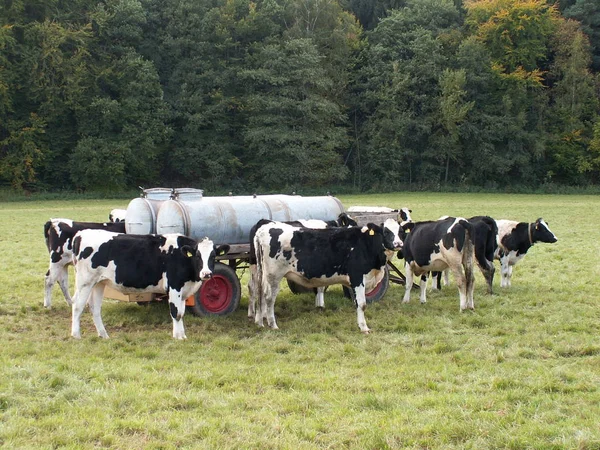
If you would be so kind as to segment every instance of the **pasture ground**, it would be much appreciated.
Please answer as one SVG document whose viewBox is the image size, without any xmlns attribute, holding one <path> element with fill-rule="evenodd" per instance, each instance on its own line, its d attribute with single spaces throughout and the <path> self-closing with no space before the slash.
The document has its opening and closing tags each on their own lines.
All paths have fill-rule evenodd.
<svg viewBox="0 0 600 450">
<path fill-rule="evenodd" d="M 246 320 L 247 273 L 243 274 L 242 305 L 228 317 L 184 317 L 188 341 L 173 341 L 168 307 L 159 303 L 145 307 L 108 300 L 103 304 L 103 316 L 110 340 L 98 339 L 88 310 L 82 316 L 82 340 L 70 339 L 70 311 L 56 286 L 51 311 L 43 308 L 43 278 L 49 264 L 41 230 L 49 217 L 105 221 L 111 208 L 127 206 L 127 200 L 37 201 L 0 204 L 0 444 L 1 448 L 143 449 L 207 448 L 316 449 L 326 448 L 381 449 L 499 449 L 600 449 L 600 291 L 597 283 L 600 273 L 600 196 L 543 196 L 521 195 L 396 193 L 383 195 L 339 196 L 346 207 L 353 205 L 410 206 L 415 220 L 435 219 L 443 214 L 467 216 L 482 214 L 524 221 L 544 217 L 560 240 L 555 244 L 537 244 L 515 269 L 512 288 L 500 291 L 498 275 L 494 281 L 495 295 L 487 296 L 481 272 L 476 271 L 475 312 L 459 313 L 458 293 L 454 282 L 440 292 L 429 292 L 427 304 L 421 305 L 415 290 L 410 304 L 402 304 L 403 286 L 391 286 L 383 301 L 370 305 L 365 314 L 373 333 L 366 337 L 358 331 L 355 311 L 338 286 L 326 292 L 326 310 L 316 311 L 312 295 L 294 295 L 283 288 L 275 307 L 280 331 L 260 330 Z"/>
</svg>

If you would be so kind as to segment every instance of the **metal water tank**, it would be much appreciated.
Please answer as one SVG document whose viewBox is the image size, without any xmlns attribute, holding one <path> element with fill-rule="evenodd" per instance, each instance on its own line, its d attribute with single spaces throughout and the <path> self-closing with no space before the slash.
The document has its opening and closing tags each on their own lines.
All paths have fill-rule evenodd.
<svg viewBox="0 0 600 450">
<path fill-rule="evenodd" d="M 140 197 L 132 200 L 127 207 L 126 222 L 126 233 L 131 234 L 152 234 L 156 233 L 156 220 L 159 208 L 163 203 L 171 198 L 173 189 L 168 188 L 152 188 L 143 190 Z"/>
<path fill-rule="evenodd" d="M 181 233 L 198 240 L 207 236 L 217 244 L 248 244 L 250 229 L 261 219 L 267 219 L 283 221 L 306 219 L 335 220 L 345 209 L 337 198 L 330 196 L 306 197 L 291 195 L 233 196 L 223 197 L 203 197 L 177 190 L 173 198 L 164 202 L 160 207 L 156 221 L 156 234 Z"/>
</svg>

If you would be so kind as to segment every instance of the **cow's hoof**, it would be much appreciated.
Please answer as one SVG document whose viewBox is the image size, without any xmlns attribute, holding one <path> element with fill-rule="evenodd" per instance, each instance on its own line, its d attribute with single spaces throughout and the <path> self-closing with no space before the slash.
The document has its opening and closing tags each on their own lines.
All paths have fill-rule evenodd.
<svg viewBox="0 0 600 450">
<path fill-rule="evenodd" d="M 404 299 L 403 298 L 402 303 L 405 304 L 409 303 L 409 300 Z"/>
<path fill-rule="evenodd" d="M 101 338 L 105 339 L 109 339 L 109 337 L 107 333 L 105 332 L 103 333 L 98 333 L 98 336 Z"/>
<path fill-rule="evenodd" d="M 366 335 L 368 335 L 372 333 L 372 330 L 370 329 L 366 329 L 368 330 L 361 330 L 362 333 Z"/>
<path fill-rule="evenodd" d="M 81 334 L 77 333 L 79 334 L 71 334 L 71 336 L 75 339 L 81 339 Z"/>
</svg>

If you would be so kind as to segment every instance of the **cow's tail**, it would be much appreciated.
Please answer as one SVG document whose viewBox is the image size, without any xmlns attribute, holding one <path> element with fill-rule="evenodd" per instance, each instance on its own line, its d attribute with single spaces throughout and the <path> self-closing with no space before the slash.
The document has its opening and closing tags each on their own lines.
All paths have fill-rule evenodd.
<svg viewBox="0 0 600 450">
<path fill-rule="evenodd" d="M 49 219 L 44 225 L 44 236 L 47 249 L 50 251 L 49 235 L 51 226 L 52 226 L 52 223 Z"/>
<path fill-rule="evenodd" d="M 465 231 L 465 236 L 464 243 L 462 260 L 468 287 L 474 282 L 473 263 L 474 255 L 475 228 L 467 219 L 461 219 L 459 222 L 463 227 Z"/>
<path fill-rule="evenodd" d="M 255 318 L 260 318 L 261 324 L 263 319 L 263 302 L 264 296 L 263 289 L 263 250 L 261 244 L 257 245 L 256 238 L 256 234 L 253 239 L 254 243 L 254 247 L 256 258 L 256 277 L 254 285 L 255 291 L 256 302 L 255 303 Z"/>
</svg>

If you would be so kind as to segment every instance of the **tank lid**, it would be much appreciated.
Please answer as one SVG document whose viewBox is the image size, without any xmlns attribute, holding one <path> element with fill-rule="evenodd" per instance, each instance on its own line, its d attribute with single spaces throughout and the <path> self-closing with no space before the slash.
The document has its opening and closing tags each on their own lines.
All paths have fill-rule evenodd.
<svg viewBox="0 0 600 450">
<path fill-rule="evenodd" d="M 171 198 L 176 200 L 180 199 L 185 200 L 201 199 L 203 195 L 203 190 L 194 188 L 177 188 L 173 190 Z"/>
<path fill-rule="evenodd" d="M 162 188 L 154 188 L 142 189 L 142 193 L 139 195 L 143 198 L 146 198 L 156 200 L 166 200 L 170 199 L 173 189 L 169 188 Z"/>
</svg>

